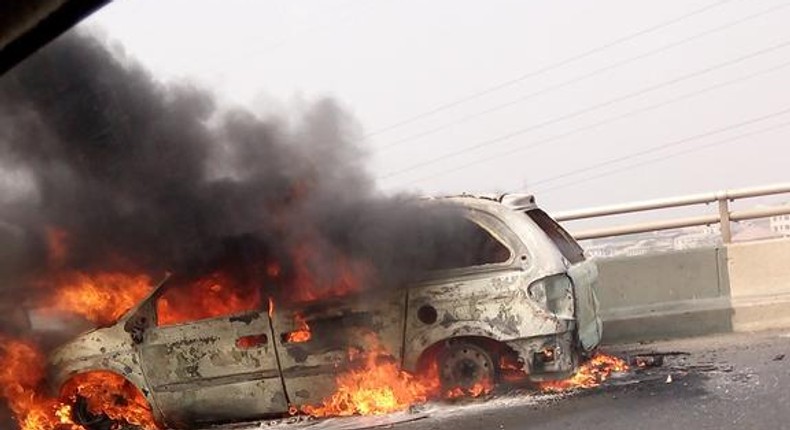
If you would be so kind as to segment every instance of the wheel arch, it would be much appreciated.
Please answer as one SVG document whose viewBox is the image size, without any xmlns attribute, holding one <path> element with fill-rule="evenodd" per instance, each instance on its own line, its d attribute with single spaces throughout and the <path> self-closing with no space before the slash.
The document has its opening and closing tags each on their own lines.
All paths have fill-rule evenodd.
<svg viewBox="0 0 790 430">
<path fill-rule="evenodd" d="M 58 394 L 62 400 L 67 399 L 85 401 L 93 396 L 77 395 L 76 386 L 79 380 L 93 374 L 102 374 L 114 379 L 100 381 L 108 387 L 115 387 L 120 395 L 134 404 L 141 405 L 141 401 L 145 402 L 151 415 L 147 420 L 153 419 L 153 422 L 147 421 L 152 425 L 159 427 L 164 421 L 149 392 L 141 383 L 141 379 L 132 374 L 122 371 L 113 366 L 97 366 L 95 367 L 85 367 L 63 374 L 59 381 Z M 111 388 L 110 393 L 116 393 Z M 137 415 L 128 416 L 139 416 L 139 411 Z"/>
<path fill-rule="evenodd" d="M 78 375 L 95 372 L 104 372 L 116 374 L 134 384 L 143 394 L 148 399 L 150 391 L 141 369 L 136 369 L 123 362 L 107 358 L 102 358 L 95 360 L 81 360 L 61 366 L 54 371 L 52 388 L 54 388 L 58 393 L 65 383 Z"/>
<path fill-rule="evenodd" d="M 50 385 L 50 391 L 55 395 L 60 396 L 64 395 L 63 390 L 67 388 L 67 384 L 82 375 L 93 373 L 108 373 L 116 375 L 132 384 L 143 396 L 150 406 L 155 419 L 159 422 L 166 422 L 159 408 L 143 374 L 140 368 L 135 369 L 125 363 L 118 361 L 104 358 L 100 360 L 88 362 L 83 361 L 59 367 L 52 376 L 52 382 Z"/>
<path fill-rule="evenodd" d="M 143 386 L 141 386 L 140 380 L 136 381 L 134 376 L 129 374 L 125 374 L 117 368 L 105 367 L 92 367 L 72 371 L 61 376 L 58 380 L 59 381 L 56 385 L 57 393 L 59 395 L 65 395 L 63 391 L 75 379 L 88 374 L 97 373 L 105 373 L 114 375 L 127 381 L 134 386 L 147 398 L 146 393 L 148 390 Z"/>
<path fill-rule="evenodd" d="M 418 372 L 423 372 L 431 365 L 431 361 L 435 360 L 440 352 L 448 346 L 454 343 L 466 342 L 474 344 L 490 352 L 492 358 L 495 362 L 494 364 L 498 367 L 497 359 L 504 354 L 511 353 L 512 349 L 504 342 L 500 341 L 488 336 L 476 335 L 464 335 L 446 338 L 435 342 L 422 350 L 415 360 L 413 369 Z"/>
<path fill-rule="evenodd" d="M 476 339 L 483 342 L 491 341 L 503 345 L 508 341 L 511 340 L 511 336 L 497 329 L 495 325 L 486 323 L 481 321 L 465 321 L 462 323 L 455 323 L 445 327 L 439 326 L 425 328 L 416 336 L 411 339 L 406 341 L 404 355 L 403 365 L 404 369 L 411 371 L 418 370 L 417 366 L 427 350 L 443 342 L 447 342 L 456 339 L 467 339 L 472 340 Z"/>
</svg>

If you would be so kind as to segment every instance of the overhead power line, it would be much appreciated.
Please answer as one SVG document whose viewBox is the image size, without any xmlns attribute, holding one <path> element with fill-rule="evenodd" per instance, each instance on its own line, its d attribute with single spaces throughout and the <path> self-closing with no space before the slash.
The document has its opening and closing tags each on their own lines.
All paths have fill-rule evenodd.
<svg viewBox="0 0 790 430">
<path fill-rule="evenodd" d="M 676 41 L 597 69 L 562 82 L 530 93 L 513 100 L 470 114 L 444 124 L 400 138 L 384 145 L 374 151 L 384 151 L 412 141 L 432 135 L 444 130 L 534 99 L 539 96 L 582 82 L 610 71 L 665 52 L 719 32 L 772 13 L 790 6 L 790 2 L 786 2 L 747 16 L 740 18 Z"/>
<path fill-rule="evenodd" d="M 547 126 L 574 118 L 651 92 L 697 77 L 701 76 L 716 70 L 734 65 L 750 59 L 776 51 L 790 46 L 790 39 L 778 44 L 752 52 L 724 62 L 711 66 L 656 84 L 608 100 L 594 105 L 565 114 L 557 116 L 529 126 L 489 139 L 459 149 L 394 171 L 381 176 L 380 180 L 401 175 L 435 163 L 486 147 Z M 533 143 L 526 148 L 534 148 L 541 143 Z M 474 164 L 481 161 L 476 160 Z"/>
<path fill-rule="evenodd" d="M 685 150 L 641 162 L 632 164 L 591 176 L 578 180 L 560 185 L 543 189 L 538 192 L 545 193 L 565 188 L 609 176 L 626 171 L 656 163 L 691 153 L 730 143 L 733 143 L 751 137 L 788 127 L 790 127 L 790 121 L 786 121 L 781 123 L 758 130 L 746 133 L 733 137 L 719 140 L 706 144 L 689 148 Z"/>
<path fill-rule="evenodd" d="M 784 69 L 790 66 L 790 61 L 786 61 L 775 66 L 744 76 L 733 79 L 697 90 L 651 105 L 633 110 L 599 121 L 556 135 L 536 141 L 529 145 L 521 146 L 483 158 L 424 176 L 406 183 L 410 185 L 466 169 L 475 165 L 484 163 L 531 149 L 544 144 L 560 140 L 580 133 L 589 131 L 631 117 L 708 93 L 719 90 L 732 85 Z"/>
<path fill-rule="evenodd" d="M 790 107 L 769 114 L 756 117 L 727 126 L 698 134 L 686 138 L 665 143 L 625 155 L 613 158 L 607 160 L 587 167 L 539 181 L 532 184 L 533 186 L 580 173 L 596 169 L 653 153 L 665 150 L 669 148 L 684 144 L 688 142 L 708 137 L 735 129 L 754 124 L 786 114 L 790 112 Z"/>
<path fill-rule="evenodd" d="M 440 105 L 371 132 L 364 137 L 368 138 L 395 129 L 432 115 L 511 86 L 531 77 L 537 76 L 590 56 L 610 48 L 662 29 L 704 13 L 733 1 L 734 0 L 720 0 L 655 25 L 627 35 L 607 43 L 555 62 L 536 70 L 530 71 L 512 79 L 495 84 L 484 89 Z"/>
<path fill-rule="evenodd" d="M 690 140 L 695 140 L 700 137 L 706 137 L 709 133 L 703 133 L 702 135 L 696 136 L 678 141 L 660 145 L 643 150 L 634 152 L 623 156 L 616 157 L 578 169 L 567 172 L 537 181 L 530 184 L 533 186 L 554 182 L 558 180 L 573 176 L 590 171 L 596 170 L 602 167 L 639 157 L 685 143 Z M 783 110 L 777 113 L 761 117 L 741 123 L 736 124 L 735 128 L 766 120 L 788 112 Z M 728 131 L 732 127 L 728 127 L 722 131 Z"/>
</svg>

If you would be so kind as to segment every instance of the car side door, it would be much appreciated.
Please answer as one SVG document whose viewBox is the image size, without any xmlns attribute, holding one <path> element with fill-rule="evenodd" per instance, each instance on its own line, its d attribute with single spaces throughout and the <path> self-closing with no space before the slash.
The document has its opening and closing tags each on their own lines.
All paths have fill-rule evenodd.
<svg viewBox="0 0 790 430">
<path fill-rule="evenodd" d="M 168 425 L 179 426 L 210 422 L 243 420 L 286 411 L 287 404 L 274 347 L 271 341 L 271 327 L 267 312 L 259 303 L 251 301 L 235 308 L 230 314 L 222 314 L 222 310 L 212 311 L 195 320 L 185 321 L 166 316 L 161 300 L 167 297 L 154 297 L 148 304 L 155 316 L 155 325 L 145 331 L 139 349 L 143 369 L 156 403 Z"/>
<path fill-rule="evenodd" d="M 374 352 L 381 357 L 388 357 L 397 362 L 401 361 L 406 293 L 402 291 L 377 291 L 375 295 L 347 297 L 341 300 L 327 300 L 314 303 L 284 305 L 273 312 L 272 319 L 276 344 L 288 398 L 296 406 L 317 405 L 336 390 L 336 376 L 349 368 L 351 354 Z M 304 334 L 307 327 L 310 336 Z"/>
</svg>

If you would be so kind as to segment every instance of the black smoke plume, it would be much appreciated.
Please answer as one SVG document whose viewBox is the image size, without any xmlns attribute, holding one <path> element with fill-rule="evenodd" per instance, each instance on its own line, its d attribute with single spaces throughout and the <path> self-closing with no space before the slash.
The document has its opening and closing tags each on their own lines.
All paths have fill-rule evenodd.
<svg viewBox="0 0 790 430">
<path fill-rule="evenodd" d="M 91 36 L 72 32 L 51 44 L 0 79 L 0 250 L 0 280 L 4 293 L 30 291 L 27 284 L 41 274 L 56 269 L 140 271 L 156 277 L 165 271 L 198 276 L 222 266 L 247 283 L 265 275 L 266 263 L 280 261 L 286 281 L 294 272 L 294 250 L 308 244 L 309 252 L 303 255 L 320 288 L 323 279 L 332 279 L 339 257 L 363 261 L 372 268 L 368 287 L 379 288 L 408 283 L 440 256 L 463 249 L 463 245 L 441 250 L 425 237 L 426 228 L 448 229 L 444 223 L 431 224 L 409 197 L 384 197 L 378 194 L 363 165 L 364 155 L 357 144 L 361 131 L 351 118 L 331 100 L 317 101 L 293 121 L 261 116 L 243 109 L 221 109 L 210 92 L 192 85 L 160 82 L 134 60 L 112 53 L 102 42 Z M 59 233 L 67 251 L 54 262 L 51 242 Z M 277 285 L 287 289 L 288 281 Z"/>
</svg>

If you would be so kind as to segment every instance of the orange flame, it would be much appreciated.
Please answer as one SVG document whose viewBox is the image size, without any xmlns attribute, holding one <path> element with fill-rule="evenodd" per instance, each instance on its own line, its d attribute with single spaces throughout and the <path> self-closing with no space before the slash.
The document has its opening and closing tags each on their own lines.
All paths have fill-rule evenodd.
<svg viewBox="0 0 790 430">
<path fill-rule="evenodd" d="M 367 352 L 360 353 L 357 349 L 348 351 L 350 360 L 359 367 L 339 375 L 336 379 L 337 390 L 317 406 L 306 405 L 301 408 L 302 412 L 316 417 L 363 415 L 380 415 L 408 409 L 411 405 L 423 403 L 435 393 L 436 384 L 431 381 L 426 381 L 400 369 L 391 357 L 374 336 L 370 336 L 371 341 L 367 343 L 372 346 Z"/>
<path fill-rule="evenodd" d="M 489 394 L 493 390 L 494 386 L 493 382 L 489 379 L 484 379 L 482 382 L 478 382 L 467 388 L 456 387 L 449 390 L 445 393 L 445 398 L 450 399 L 455 399 L 465 397 L 472 397 L 474 398 Z"/>
<path fill-rule="evenodd" d="M 231 277 L 218 271 L 185 286 L 179 285 L 169 289 L 158 298 L 156 305 L 159 325 L 171 325 L 199 320 L 221 315 L 229 315 L 241 312 L 255 310 L 259 308 L 261 301 L 260 289 L 255 285 L 244 285 L 234 281 Z"/>
<path fill-rule="evenodd" d="M 546 381 L 539 383 L 539 387 L 542 391 L 551 392 L 560 392 L 583 388 L 591 388 L 596 387 L 609 378 L 610 375 L 615 372 L 626 372 L 629 368 L 625 361 L 619 358 L 601 353 L 596 353 L 590 360 L 582 364 L 573 376 L 565 380 L 555 381 Z"/>
<path fill-rule="evenodd" d="M 299 343 L 306 342 L 310 340 L 312 335 L 310 329 L 310 328 L 305 319 L 301 314 L 297 313 L 294 317 L 297 329 L 288 333 L 287 333 L 285 341 L 291 343 Z"/>
<path fill-rule="evenodd" d="M 158 430 L 147 402 L 140 391 L 121 376 L 106 372 L 97 372 L 79 375 L 68 382 L 64 388 L 61 399 L 43 395 L 44 390 L 42 384 L 45 374 L 46 361 L 43 353 L 31 342 L 15 339 L 0 334 L 0 397 L 4 398 L 19 425 L 20 430 L 85 430 L 72 420 L 72 406 L 78 393 L 88 400 L 88 410 L 94 414 L 105 414 L 113 420 L 138 425 L 146 430 Z"/>
<path fill-rule="evenodd" d="M 55 292 L 48 295 L 37 305 L 46 311 L 76 314 L 98 325 L 108 325 L 114 322 L 146 296 L 152 289 L 151 279 L 146 275 L 117 272 L 102 272 L 90 273 L 63 270 L 69 251 L 69 233 L 62 228 L 51 226 L 44 230 L 47 247 L 47 257 L 51 272 L 35 281 L 34 286 Z"/>
<path fill-rule="evenodd" d="M 63 388 L 63 395 L 73 401 L 79 396 L 84 397 L 87 401 L 88 410 L 94 414 L 104 414 L 113 421 L 124 422 L 139 426 L 144 429 L 157 429 L 150 406 L 140 391 L 131 383 L 119 375 L 109 372 L 91 372 L 78 375 L 67 382 Z"/>
<path fill-rule="evenodd" d="M 522 384 L 528 381 L 529 376 L 524 370 L 524 363 L 518 359 L 518 355 L 504 354 L 499 358 L 499 377 L 501 381 L 510 384 Z"/>
<path fill-rule="evenodd" d="M 147 430 L 157 429 L 150 407 L 142 394 L 121 376 L 105 372 L 96 372 L 77 376 L 64 387 L 62 400 L 41 395 L 40 386 L 45 374 L 45 359 L 39 350 L 30 343 L 6 338 L 0 335 L 0 395 L 6 399 L 22 430 L 85 430 L 72 421 L 71 407 L 78 395 L 85 398 L 89 412 L 106 415 L 113 420 L 135 424 Z M 485 380 L 466 388 L 441 389 L 436 362 L 430 363 L 427 371 L 417 376 L 401 369 L 393 357 L 373 334 L 366 336 L 366 351 L 348 350 L 349 369 L 336 377 L 336 391 L 318 405 L 290 406 L 289 413 L 302 412 L 316 417 L 385 414 L 403 410 L 434 397 L 456 398 L 466 396 L 477 397 L 490 393 L 494 386 L 493 381 Z M 55 311 L 76 313 L 98 324 L 111 324 L 143 299 L 152 289 L 148 276 L 106 272 L 102 273 L 61 272 L 47 277 L 43 282 L 55 284 L 54 293 L 46 298 L 47 307 Z M 211 317 L 260 309 L 265 299 L 258 283 L 241 283 L 221 270 L 195 281 L 169 289 L 155 302 L 159 325 L 184 323 Z M 359 290 L 370 278 L 370 266 L 340 255 L 326 274 L 311 265 L 316 250 L 308 246 L 295 248 L 292 265 L 293 276 L 287 276 L 293 295 L 286 299 L 301 302 L 345 295 Z M 597 353 L 568 380 L 539 383 L 540 390 L 554 392 L 598 386 L 613 373 L 628 370 L 626 363 L 615 357 Z M 313 334 L 303 314 L 294 314 L 295 330 L 287 334 L 286 342 L 309 342 Z M 53 263 L 65 259 L 67 235 L 54 230 L 49 233 L 50 257 Z M 255 347 L 265 342 L 265 336 L 240 339 L 239 348 Z M 523 374 L 521 363 L 502 361 L 500 367 L 511 374 Z M 280 264 L 272 263 L 265 267 L 269 279 L 281 279 Z M 268 313 L 271 318 L 275 309 L 274 300 L 268 296 Z"/>
<path fill-rule="evenodd" d="M 0 395 L 4 398 L 19 424 L 21 430 L 51 430 L 61 425 L 71 425 L 69 408 L 55 399 L 43 396 L 39 392 L 39 386 L 44 378 L 46 361 L 42 353 L 30 342 L 13 339 L 0 335 Z"/>
<path fill-rule="evenodd" d="M 340 254 L 335 254 L 333 264 L 323 267 L 315 267 L 314 262 L 320 260 L 317 249 L 306 243 L 294 247 L 291 252 L 291 260 L 294 272 L 293 284 L 290 288 L 287 299 L 296 302 L 308 302 L 335 297 L 341 297 L 361 290 L 361 286 L 370 278 L 371 268 L 367 263 L 361 261 L 348 258 Z"/>
<path fill-rule="evenodd" d="M 47 256 L 49 264 L 51 268 L 62 266 L 66 260 L 68 248 L 67 246 L 68 234 L 65 230 L 54 227 L 47 227 L 45 231 L 48 254 Z"/>
<path fill-rule="evenodd" d="M 133 275 L 121 273 L 102 273 L 88 274 L 80 272 L 65 272 L 51 276 L 44 280 L 39 281 L 39 285 L 55 284 L 56 288 L 47 288 L 55 293 L 47 297 L 43 306 L 49 311 L 70 313 L 79 315 L 94 323 L 101 325 L 107 325 L 113 323 L 150 293 L 152 286 L 150 278 L 144 275 Z"/>
</svg>

